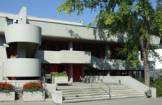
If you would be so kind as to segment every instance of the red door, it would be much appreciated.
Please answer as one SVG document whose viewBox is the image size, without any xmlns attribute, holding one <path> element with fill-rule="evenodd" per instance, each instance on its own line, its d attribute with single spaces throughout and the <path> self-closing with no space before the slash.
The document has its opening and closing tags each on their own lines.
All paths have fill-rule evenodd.
<svg viewBox="0 0 162 105">
<path fill-rule="evenodd" d="M 80 65 L 73 65 L 73 80 L 76 81 L 80 81 L 81 71 L 82 66 Z"/>
<path fill-rule="evenodd" d="M 58 72 L 58 65 L 54 64 L 50 64 L 52 65 L 49 65 L 49 70 L 48 68 L 49 73 L 52 72 Z"/>
</svg>

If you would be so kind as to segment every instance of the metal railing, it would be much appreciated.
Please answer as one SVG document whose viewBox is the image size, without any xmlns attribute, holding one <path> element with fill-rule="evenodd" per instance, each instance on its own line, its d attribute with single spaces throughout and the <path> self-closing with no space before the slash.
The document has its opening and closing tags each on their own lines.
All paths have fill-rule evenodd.
<svg viewBox="0 0 162 105">
<path fill-rule="evenodd" d="M 101 86 L 103 87 L 101 87 L 105 92 L 106 93 L 109 95 L 109 99 L 111 100 L 111 87 L 107 85 L 102 81 L 104 80 L 101 80 L 101 84 L 103 84 Z M 105 88 L 106 86 L 106 90 Z M 107 91 L 107 89 L 108 89 L 108 90 Z"/>
</svg>

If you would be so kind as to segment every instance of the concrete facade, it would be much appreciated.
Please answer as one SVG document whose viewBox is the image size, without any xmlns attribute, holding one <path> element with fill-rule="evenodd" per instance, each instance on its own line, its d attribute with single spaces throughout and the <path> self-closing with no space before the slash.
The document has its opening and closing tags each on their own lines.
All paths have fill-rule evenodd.
<svg viewBox="0 0 162 105">
<path fill-rule="evenodd" d="M 116 51 L 115 49 L 122 47 L 122 45 L 127 39 L 126 35 L 119 34 L 115 36 L 107 36 L 108 31 L 104 29 L 99 29 L 91 27 L 89 28 L 79 23 L 59 21 L 47 19 L 43 19 L 34 17 L 27 16 L 27 10 L 23 8 L 19 15 L 10 14 L 4 13 L 0 13 L 0 54 L 1 52 L 0 59 L 0 81 L 7 80 L 22 80 L 39 79 L 45 76 L 46 72 L 59 72 L 65 71 L 69 77 L 69 80 L 75 80 L 79 81 L 81 76 L 85 73 L 81 71 L 83 71 L 89 67 L 94 68 L 100 70 L 127 70 L 125 56 L 115 56 Z M 158 61 L 155 61 L 155 69 L 162 69 L 162 63 Z M 158 54 L 162 54 L 161 50 L 157 50 Z M 152 42 L 153 44 L 155 41 L 155 37 Z M 133 69 L 132 67 L 128 69 Z"/>
</svg>

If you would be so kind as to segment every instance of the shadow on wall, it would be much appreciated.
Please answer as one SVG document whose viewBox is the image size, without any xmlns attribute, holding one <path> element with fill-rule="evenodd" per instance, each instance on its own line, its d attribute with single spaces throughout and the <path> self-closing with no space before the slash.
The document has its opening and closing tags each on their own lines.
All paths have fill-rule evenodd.
<svg viewBox="0 0 162 105">
<path fill-rule="evenodd" d="M 94 56 L 91 56 L 91 62 L 93 65 L 93 67 L 101 70 L 140 70 L 140 65 L 135 66 L 137 67 L 129 66 L 131 65 L 130 62 L 129 62 L 126 60 L 112 59 L 101 59 Z"/>
<path fill-rule="evenodd" d="M 124 34 L 113 34 L 109 31 L 107 29 L 103 29 L 99 28 L 95 30 L 99 31 L 98 32 L 98 35 L 100 40 L 106 41 L 108 41 L 106 40 L 111 41 L 124 42 L 126 41 L 126 36 L 125 38 Z M 97 33 L 97 32 L 96 31 L 96 33 Z"/>
<path fill-rule="evenodd" d="M 71 37 L 78 39 L 82 39 L 81 38 L 78 33 L 76 33 L 72 30 L 67 31 L 70 33 Z"/>
<path fill-rule="evenodd" d="M 35 55 L 35 57 L 41 59 L 41 62 L 44 63 L 50 63 L 48 61 L 44 60 L 44 56 L 45 58 L 44 54 L 45 56 L 44 51 L 37 51 Z"/>
<path fill-rule="evenodd" d="M 86 32 L 88 33 L 86 33 L 88 37 L 89 34 L 93 34 L 94 38 L 94 40 L 110 41 L 125 42 L 126 41 L 126 37 L 122 34 L 116 34 L 112 35 L 108 30 L 104 29 L 91 28 L 93 32 L 91 33 Z M 68 34 L 69 33 L 71 37 L 78 39 L 79 39 L 83 38 L 78 34 L 80 33 L 78 33 L 73 30 L 68 30 Z M 87 29 L 91 29 L 89 28 L 87 27 Z"/>
</svg>

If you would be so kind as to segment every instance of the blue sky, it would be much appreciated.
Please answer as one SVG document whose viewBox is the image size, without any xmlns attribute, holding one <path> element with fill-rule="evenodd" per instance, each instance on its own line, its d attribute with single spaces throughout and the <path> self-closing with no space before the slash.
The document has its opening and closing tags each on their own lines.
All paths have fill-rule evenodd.
<svg viewBox="0 0 162 105">
<path fill-rule="evenodd" d="M 22 6 L 26 6 L 28 9 L 28 15 L 32 16 L 48 18 L 60 20 L 71 21 L 75 22 L 79 22 L 83 21 L 84 24 L 87 24 L 93 21 L 97 13 L 96 11 L 86 10 L 83 15 L 79 16 L 78 15 L 74 13 L 70 15 L 64 13 L 58 14 L 56 10 L 59 5 L 64 1 L 66 0 L 0 0 L 0 12 L 2 12 L 15 13 L 15 14 L 19 12 L 19 11 Z M 155 2 L 156 0 L 151 0 L 151 1 L 155 8 Z"/>
</svg>

